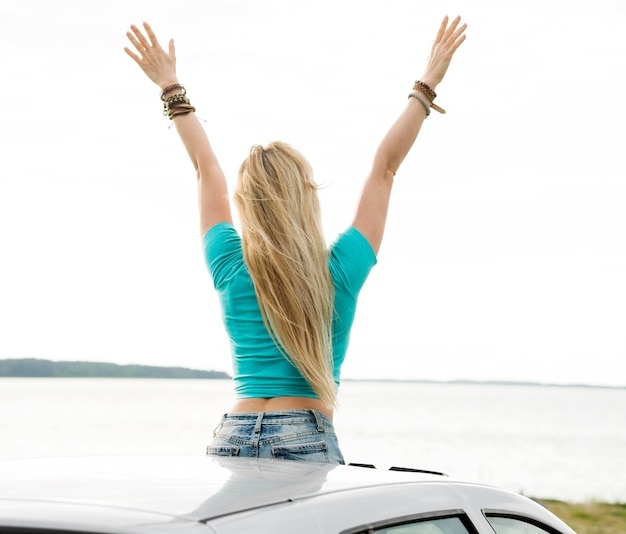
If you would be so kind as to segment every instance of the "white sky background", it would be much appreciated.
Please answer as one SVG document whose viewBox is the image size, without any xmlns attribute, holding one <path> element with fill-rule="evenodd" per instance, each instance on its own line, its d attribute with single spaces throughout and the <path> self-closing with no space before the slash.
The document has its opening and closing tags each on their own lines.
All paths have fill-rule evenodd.
<svg viewBox="0 0 626 534">
<path fill-rule="evenodd" d="M 149 20 L 163 43 L 176 38 L 179 75 L 200 115 L 233 189 L 238 167 L 251 145 L 282 138 L 303 151 L 326 187 L 321 193 L 329 241 L 350 224 L 359 191 L 381 137 L 403 107 L 414 80 L 419 77 L 442 15 L 461 14 L 468 23 L 467 39 L 455 57 L 436 99 L 449 113 L 431 115 L 398 174 L 380 260 L 363 290 L 343 376 L 353 378 L 500 379 L 626 385 L 626 176 L 624 160 L 626 45 L 626 5 L 620 0 L 435 1 L 397 0 L 237 1 L 0 1 L 0 85 L 3 89 L 0 172 L 0 358 L 32 357 L 183 366 L 230 371 L 229 349 L 216 298 L 201 255 L 193 169 L 175 133 L 161 113 L 158 90 L 123 52 L 128 25 Z"/>
</svg>

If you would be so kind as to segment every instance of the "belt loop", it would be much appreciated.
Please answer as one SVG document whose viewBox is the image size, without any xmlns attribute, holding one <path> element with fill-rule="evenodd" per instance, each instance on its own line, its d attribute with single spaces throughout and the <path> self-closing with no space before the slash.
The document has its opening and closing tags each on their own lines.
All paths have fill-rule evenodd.
<svg viewBox="0 0 626 534">
<path fill-rule="evenodd" d="M 323 425 L 322 426 L 321 415 L 315 410 L 310 410 L 314 417 L 317 425 L 317 430 L 320 434 L 325 432 Z"/>
<path fill-rule="evenodd" d="M 220 429 L 221 429 L 227 416 L 227 414 L 224 414 L 218 425 L 215 428 L 213 432 L 213 437 L 215 437 Z"/>
<path fill-rule="evenodd" d="M 261 436 L 261 431 L 262 421 L 265 414 L 264 412 L 260 412 L 257 417 L 254 430 L 254 435 L 252 441 L 252 457 L 257 458 L 259 457 L 259 444 Z"/>
<path fill-rule="evenodd" d="M 261 432 L 261 428 L 262 422 L 264 416 L 264 412 L 260 412 L 258 415 L 255 425 L 254 431 L 256 435 L 257 434 Z"/>
</svg>

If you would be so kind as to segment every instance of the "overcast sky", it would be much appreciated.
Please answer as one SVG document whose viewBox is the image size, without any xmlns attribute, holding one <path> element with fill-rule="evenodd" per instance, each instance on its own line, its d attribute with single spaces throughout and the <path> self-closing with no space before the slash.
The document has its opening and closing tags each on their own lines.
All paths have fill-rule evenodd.
<svg viewBox="0 0 626 534">
<path fill-rule="evenodd" d="M 215 294 L 201 254 L 194 171 L 174 131 L 163 116 L 157 89 L 124 53 L 127 26 L 149 20 L 163 43 L 175 37 L 180 79 L 202 119 L 231 186 L 250 145 L 280 139 L 294 144 L 310 159 L 322 189 L 325 229 L 329 242 L 348 225 L 378 142 L 404 105 L 414 80 L 419 78 L 441 17 L 461 14 L 468 24 L 467 39 L 457 53 L 436 99 L 448 114 L 432 113 L 397 177 L 386 234 L 375 268 L 362 293 L 343 376 L 355 378 L 495 379 L 626 385 L 626 176 L 624 158 L 626 54 L 626 4 L 620 0 L 498 2 L 494 0 L 423 1 L 411 0 L 296 0 L 110 1 L 0 1 L 0 85 L 3 89 L 0 172 L 0 358 L 27 357 L 168 365 L 231 371 L 228 345 Z"/>
</svg>

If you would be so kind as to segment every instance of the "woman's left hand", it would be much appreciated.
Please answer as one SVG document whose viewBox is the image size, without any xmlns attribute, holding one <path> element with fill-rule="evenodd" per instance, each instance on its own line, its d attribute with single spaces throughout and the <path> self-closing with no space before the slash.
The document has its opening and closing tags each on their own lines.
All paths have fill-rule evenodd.
<svg viewBox="0 0 626 534">
<path fill-rule="evenodd" d="M 464 31 L 467 27 L 466 23 L 460 24 L 462 18 L 458 16 L 450 24 L 447 15 L 443 20 L 441 24 L 435 40 L 433 43 L 430 55 L 428 59 L 427 66 L 421 80 L 433 89 L 441 82 L 445 75 L 452 58 L 455 52 L 465 39 Z"/>
<path fill-rule="evenodd" d="M 169 51 L 167 52 L 161 47 L 153 31 L 148 23 L 144 21 L 143 25 L 146 35 L 135 25 L 131 25 L 131 31 L 127 31 L 127 36 L 130 41 L 138 53 L 136 53 L 127 47 L 124 48 L 125 52 L 134 60 L 148 77 L 151 80 L 162 89 L 170 85 L 178 83 L 176 75 L 176 61 L 174 43 L 173 38 L 169 42 Z"/>
</svg>

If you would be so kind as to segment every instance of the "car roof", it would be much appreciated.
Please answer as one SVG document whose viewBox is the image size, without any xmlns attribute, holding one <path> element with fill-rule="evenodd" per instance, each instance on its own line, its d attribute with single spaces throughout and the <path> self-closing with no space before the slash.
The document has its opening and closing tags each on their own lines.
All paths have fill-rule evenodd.
<svg viewBox="0 0 626 534">
<path fill-rule="evenodd" d="M 30 502 L 63 503 L 142 510 L 202 520 L 247 509 L 266 506 L 287 500 L 375 485 L 448 480 L 445 476 L 419 472 L 401 472 L 301 462 L 240 458 L 211 458 L 199 456 L 95 456 L 89 457 L 47 458 L 0 461 L 0 500 L 22 500 Z"/>
<path fill-rule="evenodd" d="M 197 456 L 115 456 L 111 457 L 83 457 L 0 461 L 0 526 L 73 529 L 94 532 L 158 532 L 161 527 L 170 532 L 173 523 L 185 524 L 188 532 L 195 532 L 193 526 L 206 528 L 205 523 L 241 512 L 252 511 L 259 514 L 274 505 L 327 497 L 338 501 L 350 490 L 365 490 L 409 484 L 427 485 L 429 493 L 441 495 L 442 507 L 448 499 L 458 507 L 460 486 L 486 489 L 509 494 L 513 500 L 524 497 L 486 486 L 458 481 L 440 474 L 372 469 L 354 466 L 337 466 L 300 462 L 237 458 L 212 458 Z"/>
</svg>

